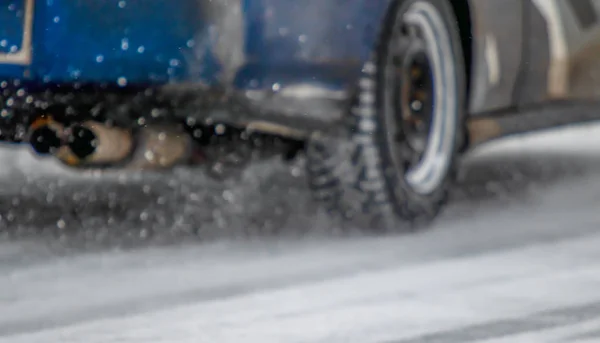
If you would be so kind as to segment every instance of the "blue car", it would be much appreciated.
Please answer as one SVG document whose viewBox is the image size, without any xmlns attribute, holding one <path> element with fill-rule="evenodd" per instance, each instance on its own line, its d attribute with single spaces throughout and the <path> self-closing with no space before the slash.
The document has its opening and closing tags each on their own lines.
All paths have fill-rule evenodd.
<svg viewBox="0 0 600 343">
<path fill-rule="evenodd" d="M 405 228 L 436 216 L 447 200 L 448 189 L 458 168 L 459 157 L 471 147 L 494 138 L 599 118 L 588 111 L 563 109 L 595 105 L 600 94 L 600 60 L 595 52 L 600 42 L 600 7 L 590 0 L 219 0 L 11 0 L 0 3 L 0 139 L 5 142 L 29 144 L 37 154 L 51 156 L 74 168 L 107 168 L 140 169 L 167 168 L 180 164 L 204 164 L 217 174 L 242 165 L 257 151 L 289 157 L 305 154 L 308 183 L 315 197 L 331 213 L 354 224 L 376 229 Z"/>
</svg>

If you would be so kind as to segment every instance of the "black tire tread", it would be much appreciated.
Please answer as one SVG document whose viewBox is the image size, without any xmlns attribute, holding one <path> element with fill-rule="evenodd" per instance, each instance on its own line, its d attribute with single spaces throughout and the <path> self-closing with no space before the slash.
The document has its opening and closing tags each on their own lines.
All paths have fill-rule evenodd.
<svg viewBox="0 0 600 343">
<path fill-rule="evenodd" d="M 397 230 L 399 223 L 403 230 L 410 230 L 435 218 L 447 201 L 449 187 L 456 173 L 459 151 L 464 139 L 464 112 L 460 119 L 456 135 L 455 152 L 448 176 L 442 186 L 430 195 L 422 196 L 411 192 L 407 185 L 401 184 L 396 188 L 402 191 L 400 196 L 393 195 L 391 190 L 395 183 L 404 183 L 403 179 L 396 178 L 390 166 L 391 161 L 385 148 L 387 144 L 384 134 L 384 120 L 378 110 L 379 98 L 382 92 L 378 90 L 379 81 L 382 77 L 382 71 L 379 67 L 383 62 L 396 13 L 406 1 L 396 1 L 390 11 L 390 15 L 383 28 L 381 43 L 370 60 L 363 68 L 354 103 L 349 112 L 348 130 L 349 136 L 348 140 L 330 138 L 317 134 L 309 141 L 307 153 L 307 174 L 311 191 L 315 200 L 321 203 L 328 212 L 353 225 L 371 230 Z M 463 59 L 457 25 L 451 5 L 445 0 L 426 0 L 436 6 L 444 16 L 450 28 L 455 57 L 459 61 Z M 464 105 L 465 76 L 463 63 L 457 64 L 461 92 L 460 105 Z"/>
</svg>

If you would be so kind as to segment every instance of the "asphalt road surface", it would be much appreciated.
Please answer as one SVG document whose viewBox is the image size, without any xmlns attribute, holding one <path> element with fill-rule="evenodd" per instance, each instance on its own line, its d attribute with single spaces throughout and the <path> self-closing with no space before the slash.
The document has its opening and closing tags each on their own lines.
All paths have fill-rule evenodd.
<svg viewBox="0 0 600 343">
<path fill-rule="evenodd" d="M 430 229 L 409 235 L 366 237 L 351 233 L 341 234 L 334 224 L 312 206 L 303 187 L 301 161 L 291 166 L 272 161 L 253 166 L 238 179 L 219 185 L 195 170 L 178 170 L 164 175 L 72 174 L 51 162 L 33 163 L 33 158 L 24 151 L 2 151 L 0 202 L 0 343 L 43 342 L 328 342 L 450 342 L 600 342 L 600 126 L 596 125 L 501 141 L 474 151 L 464 162 L 461 184 L 453 193 L 451 206 Z"/>
</svg>

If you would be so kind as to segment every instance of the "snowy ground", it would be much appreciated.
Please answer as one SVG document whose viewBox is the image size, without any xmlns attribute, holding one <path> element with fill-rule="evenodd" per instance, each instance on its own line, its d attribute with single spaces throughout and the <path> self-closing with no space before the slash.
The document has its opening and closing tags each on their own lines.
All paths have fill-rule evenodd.
<svg viewBox="0 0 600 343">
<path fill-rule="evenodd" d="M 301 167 L 270 162 L 253 167 L 238 180 L 220 186 L 192 170 L 178 170 L 168 175 L 71 175 L 71 180 L 57 174 L 64 171 L 54 163 L 32 164 L 32 157 L 22 151 L 4 152 L 2 178 L 7 181 L 0 188 L 0 229 L 4 234 L 0 244 L 0 342 L 328 342 L 600 342 L 600 179 L 600 124 L 501 141 L 476 151 L 465 160 L 460 186 L 453 193 L 452 205 L 431 229 L 412 235 L 373 238 L 339 235 L 328 220 L 311 205 L 302 183 Z"/>
</svg>

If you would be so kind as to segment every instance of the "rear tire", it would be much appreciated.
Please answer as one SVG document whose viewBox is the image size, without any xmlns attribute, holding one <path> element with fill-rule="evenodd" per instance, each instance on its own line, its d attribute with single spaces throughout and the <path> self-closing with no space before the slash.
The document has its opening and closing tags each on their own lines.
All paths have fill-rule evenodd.
<svg viewBox="0 0 600 343">
<path fill-rule="evenodd" d="M 456 17 L 448 0 L 407 0 L 394 2 L 381 34 L 380 45 L 371 61 L 365 64 L 358 86 L 356 100 L 349 112 L 348 140 L 330 138 L 317 132 L 309 142 L 307 152 L 307 174 L 314 198 L 323 204 L 329 212 L 365 229 L 383 229 L 410 228 L 415 225 L 397 225 L 401 223 L 418 224 L 432 220 L 447 201 L 449 187 L 455 174 L 459 149 L 465 136 L 465 105 L 466 79 L 462 48 Z"/>
</svg>

